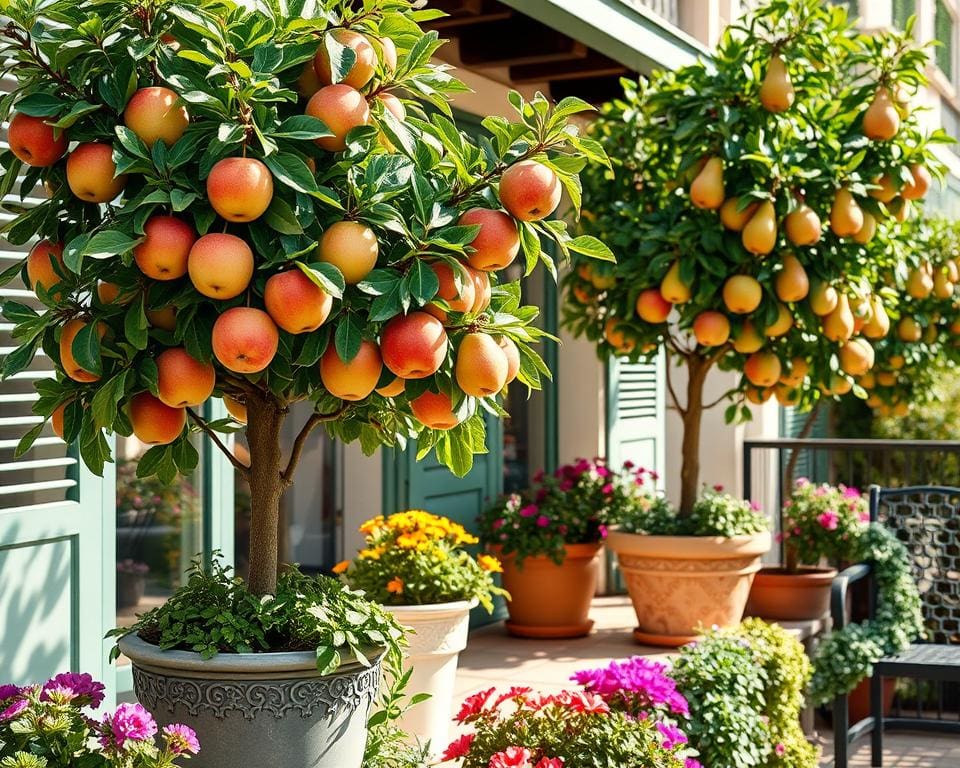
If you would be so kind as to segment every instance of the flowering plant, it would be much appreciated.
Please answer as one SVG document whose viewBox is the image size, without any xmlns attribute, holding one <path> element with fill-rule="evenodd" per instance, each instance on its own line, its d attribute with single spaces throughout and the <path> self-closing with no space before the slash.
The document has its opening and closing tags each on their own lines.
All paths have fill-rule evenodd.
<svg viewBox="0 0 960 768">
<path fill-rule="evenodd" d="M 423 605 L 465 600 L 477 600 L 490 612 L 493 607 L 492 598 L 496 595 L 507 595 L 506 591 L 496 586 L 492 575 L 502 570 L 499 560 L 485 553 L 475 557 L 464 547 L 478 543 L 478 539 L 455 521 L 420 510 L 408 510 L 385 517 L 378 516 L 361 524 L 360 531 L 366 536 L 365 546 L 352 561 L 345 560 L 333 568 L 351 587 L 362 590 L 370 597 L 384 604 L 401 605 Z"/>
<path fill-rule="evenodd" d="M 785 503 L 783 513 L 783 529 L 777 538 L 785 544 L 786 567 L 789 572 L 796 572 L 801 564 L 815 565 L 823 558 L 833 561 L 847 558 L 855 540 L 869 520 L 867 504 L 857 489 L 839 485 L 835 487 L 825 484 L 815 485 L 805 478 L 799 478 L 796 483 L 790 499 Z"/>
<path fill-rule="evenodd" d="M 547 555 L 559 564 L 564 560 L 566 544 L 599 542 L 606 537 L 607 526 L 616 522 L 633 507 L 656 503 L 652 488 L 657 475 L 628 461 L 619 470 L 611 468 L 603 458 L 589 460 L 581 458 L 548 474 L 541 471 L 535 475 L 532 487 L 523 493 L 507 495 L 480 515 L 479 522 L 481 539 L 485 544 L 500 546 L 505 554 L 515 554 L 518 563 L 528 556 Z"/>
<path fill-rule="evenodd" d="M 174 724 L 162 728 L 160 745 L 154 740 L 159 728 L 150 714 L 139 704 L 121 704 L 116 710 L 97 719 L 92 714 L 104 701 L 104 686 L 88 674 L 62 673 L 42 684 L 23 687 L 0 685 L 0 764 L 6 768 L 99 768 L 104 765 L 119 768 L 173 768 L 182 760 L 198 753 L 200 748 L 196 735 L 188 726 Z"/>
<path fill-rule="evenodd" d="M 599 695 L 613 708 L 636 718 L 645 718 L 652 715 L 662 721 L 673 716 L 686 716 L 690 713 L 687 701 L 677 689 L 677 684 L 669 675 L 669 667 L 665 664 L 643 657 L 636 656 L 624 661 L 612 661 L 605 667 L 576 671 L 571 679 L 583 686 L 587 692 Z"/>
<path fill-rule="evenodd" d="M 626 768 L 694 768 L 700 764 L 687 760 L 685 740 L 679 740 L 672 729 L 660 727 L 654 719 L 636 719 L 613 709 L 599 694 L 582 691 L 565 691 L 552 695 L 535 694 L 530 688 L 515 687 L 498 696 L 494 687 L 476 694 L 465 701 L 456 719 L 459 724 L 472 726 L 472 730 L 452 742 L 442 756 L 443 760 L 460 760 L 462 768 L 560 768 L 584 765 Z"/>
<path fill-rule="evenodd" d="M 702 536 L 718 536 L 727 537 L 760 533 L 768 529 L 768 521 L 756 504 L 742 500 L 723 492 L 723 486 L 716 485 L 711 488 L 705 487 L 688 515 L 680 516 L 663 498 L 655 497 L 648 504 L 635 504 L 620 520 L 621 528 L 628 532 L 643 533 L 654 535 Z"/>
</svg>

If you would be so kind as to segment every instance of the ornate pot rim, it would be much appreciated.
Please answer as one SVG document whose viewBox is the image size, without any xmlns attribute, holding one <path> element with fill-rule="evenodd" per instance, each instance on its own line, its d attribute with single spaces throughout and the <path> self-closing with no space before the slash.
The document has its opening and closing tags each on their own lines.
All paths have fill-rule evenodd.
<svg viewBox="0 0 960 768">
<path fill-rule="evenodd" d="M 566 552 L 566 559 L 591 559 L 604 547 L 604 541 L 577 543 L 568 543 L 563 545 Z M 549 555 L 543 554 L 525 556 L 523 563 L 542 563 L 557 567 L 555 563 Z M 501 545 L 494 544 L 489 547 L 501 560 L 515 559 L 516 553 L 505 553 Z"/>
<path fill-rule="evenodd" d="M 241 676 L 250 678 L 303 677 L 320 676 L 317 667 L 317 656 L 315 651 L 246 653 L 220 653 L 210 659 L 203 659 L 197 652 L 178 650 L 164 650 L 132 633 L 120 639 L 118 644 L 122 653 L 136 666 L 142 669 L 164 674 L 175 672 L 178 676 L 215 678 Z M 338 669 L 326 676 L 356 673 L 368 668 L 351 654 L 345 657 Z M 381 648 L 374 648 L 367 655 L 374 666 L 386 651 Z"/>
<path fill-rule="evenodd" d="M 415 617 L 419 621 L 430 621 L 468 612 L 479 604 L 479 600 L 475 599 L 418 605 L 382 605 L 383 608 L 398 618 L 405 616 Z"/>
<path fill-rule="evenodd" d="M 788 571 L 785 566 L 770 565 L 762 567 L 755 577 L 755 585 L 758 581 L 776 582 L 778 586 L 787 586 L 787 583 L 794 583 L 800 586 L 811 586 L 831 583 L 838 573 L 837 569 L 830 567 L 806 566 L 799 566 L 799 570 L 795 572 Z"/>
<path fill-rule="evenodd" d="M 762 555 L 772 548 L 772 535 L 767 531 L 755 534 L 741 535 L 730 537 L 708 536 L 661 536 L 626 532 L 614 527 L 608 532 L 607 543 L 608 547 L 615 552 L 634 556 L 659 557 L 682 560 L 719 559 L 737 558 L 752 555 Z"/>
</svg>

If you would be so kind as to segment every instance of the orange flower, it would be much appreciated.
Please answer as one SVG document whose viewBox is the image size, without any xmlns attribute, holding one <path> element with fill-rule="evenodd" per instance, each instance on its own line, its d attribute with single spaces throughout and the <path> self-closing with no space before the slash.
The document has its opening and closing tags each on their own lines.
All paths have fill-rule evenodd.
<svg viewBox="0 0 960 768">
<path fill-rule="evenodd" d="M 334 574 L 342 574 L 346 572 L 349 568 L 351 561 L 349 560 L 345 560 L 338 563 L 334 566 L 332 570 Z"/>
<path fill-rule="evenodd" d="M 500 573 L 504 571 L 501 563 L 496 557 L 489 555 L 483 554 L 477 557 L 479 566 L 484 570 L 493 573 Z"/>
<path fill-rule="evenodd" d="M 401 594 L 404 588 L 404 584 L 403 580 L 398 577 L 394 577 L 391 581 L 389 581 L 386 587 L 388 592 L 395 594 Z"/>
</svg>

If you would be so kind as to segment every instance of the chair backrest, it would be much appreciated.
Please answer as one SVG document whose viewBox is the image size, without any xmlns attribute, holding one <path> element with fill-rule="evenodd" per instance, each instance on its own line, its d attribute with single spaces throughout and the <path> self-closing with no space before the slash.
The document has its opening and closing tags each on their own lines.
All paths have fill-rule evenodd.
<svg viewBox="0 0 960 768">
<path fill-rule="evenodd" d="M 919 486 L 896 488 L 882 488 L 873 485 L 870 490 L 870 520 L 880 522 L 893 532 L 911 553 L 914 576 L 920 591 L 929 641 L 936 643 L 960 643 L 960 488 L 941 486 Z"/>
</svg>

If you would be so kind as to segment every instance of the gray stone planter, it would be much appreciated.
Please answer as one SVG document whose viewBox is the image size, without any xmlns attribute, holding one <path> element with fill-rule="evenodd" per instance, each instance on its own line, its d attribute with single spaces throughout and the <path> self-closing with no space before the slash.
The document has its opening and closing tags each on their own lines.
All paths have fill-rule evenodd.
<svg viewBox="0 0 960 768">
<path fill-rule="evenodd" d="M 366 720 L 379 688 L 381 673 L 379 657 L 373 667 L 364 667 L 358 661 L 346 662 L 332 675 L 322 676 L 317 673 L 315 653 L 221 654 L 204 662 L 197 653 L 181 651 L 163 651 L 131 634 L 119 641 L 121 652 L 132 661 L 136 698 L 153 714 L 159 725 L 182 722 L 196 729 L 201 745 L 201 754 L 190 762 L 192 768 L 240 768 L 244 766 L 282 766 L 286 768 L 360 768 L 366 740 Z"/>
</svg>

